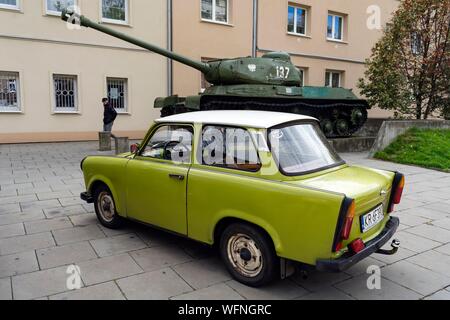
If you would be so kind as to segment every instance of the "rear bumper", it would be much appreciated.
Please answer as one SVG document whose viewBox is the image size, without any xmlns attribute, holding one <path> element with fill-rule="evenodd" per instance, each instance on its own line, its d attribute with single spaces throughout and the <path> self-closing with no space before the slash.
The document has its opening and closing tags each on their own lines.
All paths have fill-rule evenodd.
<svg viewBox="0 0 450 320">
<path fill-rule="evenodd" d="M 358 262 L 364 259 L 372 254 L 376 252 L 390 240 L 396 231 L 398 227 L 400 222 L 397 217 L 391 217 L 387 223 L 384 229 L 377 237 L 370 241 L 366 243 L 365 249 L 355 254 L 349 252 L 345 254 L 341 257 L 335 260 L 325 259 L 317 260 L 316 265 L 316 269 L 320 271 L 334 272 L 338 272 L 343 271 L 349 268 Z"/>
<path fill-rule="evenodd" d="M 80 198 L 84 201 L 88 203 L 93 203 L 94 201 L 93 197 L 87 192 L 84 192 L 80 194 Z"/>
</svg>

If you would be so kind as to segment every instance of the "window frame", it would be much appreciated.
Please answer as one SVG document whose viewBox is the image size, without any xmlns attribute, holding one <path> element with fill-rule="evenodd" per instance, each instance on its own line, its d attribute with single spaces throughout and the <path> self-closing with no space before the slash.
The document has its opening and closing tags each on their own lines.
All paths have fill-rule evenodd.
<svg viewBox="0 0 450 320">
<path fill-rule="evenodd" d="M 300 5 L 288 4 L 287 29 L 289 26 L 289 9 L 290 7 L 294 8 L 294 31 L 291 31 L 287 30 L 288 34 L 300 36 L 307 36 L 308 34 L 308 10 L 307 8 Z M 299 33 L 295 30 L 297 30 L 297 25 L 298 9 L 301 9 L 305 11 L 305 20 L 304 33 Z"/>
<path fill-rule="evenodd" d="M 16 91 L 17 107 L 1 107 L 0 105 L 0 114 L 17 113 L 23 113 L 22 86 L 22 74 L 20 71 L 16 71 L 0 70 L 0 73 L 7 73 L 16 74 L 16 81 L 17 79 L 16 86 Z"/>
<path fill-rule="evenodd" d="M 16 5 L 12 5 L 1 3 L 0 4 L 0 9 L 11 10 L 20 11 L 21 9 L 21 0 L 16 0 Z"/>
<path fill-rule="evenodd" d="M 122 25 L 129 25 L 130 23 L 130 0 L 124 0 L 125 2 L 125 20 L 120 20 L 116 19 L 106 18 L 103 16 L 103 0 L 99 0 L 100 4 L 100 21 L 103 23 L 115 24 Z"/>
<path fill-rule="evenodd" d="M 61 12 L 57 11 L 49 10 L 48 5 L 48 0 L 43 0 L 44 2 L 44 11 L 45 15 L 54 16 L 61 16 Z M 74 2 L 73 6 L 78 6 L 78 4 L 79 0 L 73 0 Z"/>
<path fill-rule="evenodd" d="M 325 73 L 325 87 L 332 88 L 341 88 L 342 86 L 342 76 L 343 72 L 342 71 L 330 70 L 326 70 Z M 339 76 L 339 82 L 337 87 L 333 87 L 332 82 L 333 84 L 333 74 L 338 74 Z M 326 82 L 329 81 L 330 85 L 327 86 Z M 329 73 L 329 77 L 327 77 L 327 73 Z"/>
<path fill-rule="evenodd" d="M 232 0 L 226 0 L 227 6 L 226 10 L 227 14 L 227 18 L 225 22 L 216 20 L 216 2 L 219 0 L 211 0 L 212 2 L 212 12 L 211 19 L 203 18 L 202 14 L 203 10 L 202 4 L 202 0 L 200 0 L 200 17 L 202 21 L 207 22 L 213 23 L 226 25 L 230 25 L 230 1 Z"/>
<path fill-rule="evenodd" d="M 199 136 L 197 152 L 197 163 L 203 168 L 212 168 L 230 170 L 234 172 L 259 173 L 263 167 L 261 159 L 260 154 L 259 155 L 260 150 L 255 142 L 253 133 L 247 127 L 238 126 L 203 123 L 200 128 L 200 132 Z M 236 168 L 229 168 L 226 164 L 222 165 L 208 165 L 203 162 L 203 132 L 206 127 L 219 127 L 227 129 L 227 128 L 232 129 L 241 129 L 247 132 L 250 137 L 251 142 L 256 152 L 258 159 L 258 163 L 259 167 L 258 170 L 251 170 Z"/>
<path fill-rule="evenodd" d="M 327 35 L 326 33 L 327 40 L 333 41 L 344 42 L 344 32 L 345 20 L 345 16 L 340 14 L 328 12 L 327 19 Z M 341 38 L 334 38 L 335 32 L 336 23 L 335 21 L 336 17 L 341 18 Z M 332 26 L 331 37 L 328 36 L 328 20 L 331 15 L 332 19 Z"/>
<path fill-rule="evenodd" d="M 195 157 L 194 155 L 195 151 L 195 128 L 193 124 L 187 123 L 158 123 L 153 126 L 147 136 L 143 141 L 134 159 L 143 161 L 147 160 L 148 161 L 153 161 L 162 162 L 175 165 L 181 164 L 172 160 L 156 158 L 142 155 L 153 136 L 157 133 L 160 128 L 164 127 L 168 127 L 175 126 L 184 127 L 192 129 L 192 135 L 191 150 L 190 161 L 186 163 L 180 163 L 186 165 L 192 165 L 194 161 Z"/>
<path fill-rule="evenodd" d="M 298 67 L 297 65 L 297 67 L 299 70 L 302 76 L 303 77 L 301 79 L 302 83 L 301 87 L 305 87 L 306 85 L 305 80 L 306 82 L 306 76 L 307 68 L 303 67 Z"/>
<path fill-rule="evenodd" d="M 80 76 L 74 73 L 70 73 L 52 72 L 50 82 L 51 80 L 51 106 L 52 114 L 81 114 L 80 103 L 80 84 L 79 86 Z M 74 84 L 74 108 L 57 108 L 56 103 L 55 79 L 55 78 L 55 76 L 60 76 L 73 77 L 75 81 Z"/>
<path fill-rule="evenodd" d="M 129 105 L 129 95 L 130 97 L 129 90 L 129 85 L 130 81 L 128 77 L 124 77 L 106 76 L 105 80 L 106 96 L 109 100 L 110 99 L 108 89 L 108 81 L 111 80 L 124 80 L 125 82 L 125 87 L 124 85 L 125 90 L 124 101 L 124 110 L 120 109 L 114 108 L 119 115 L 124 114 L 130 114 Z"/>
<path fill-rule="evenodd" d="M 318 122 L 313 120 L 297 120 L 277 125 L 267 129 L 267 134 L 266 138 L 269 149 L 275 162 L 278 169 L 284 176 L 289 177 L 299 177 L 304 176 L 315 173 L 346 165 L 346 161 L 334 150 L 323 133 Z M 328 147 L 329 147 L 331 152 L 337 155 L 338 161 L 334 164 L 311 170 L 302 172 L 287 172 L 281 167 L 279 159 L 276 157 L 276 153 L 272 151 L 272 145 L 270 139 L 270 134 L 272 130 L 282 129 L 288 127 L 298 125 L 307 125 L 309 124 L 313 125 L 317 129 L 317 133 L 320 139 Z"/>
</svg>

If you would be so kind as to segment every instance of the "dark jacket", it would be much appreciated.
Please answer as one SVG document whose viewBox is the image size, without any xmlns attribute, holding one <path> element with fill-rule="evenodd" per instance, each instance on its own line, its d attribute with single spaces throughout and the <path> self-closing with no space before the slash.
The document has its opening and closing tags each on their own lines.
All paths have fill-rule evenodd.
<svg viewBox="0 0 450 320">
<path fill-rule="evenodd" d="M 104 124 L 109 124 L 115 121 L 116 117 L 117 117 L 117 113 L 114 108 L 109 105 L 111 104 L 106 104 L 108 105 L 104 106 L 104 116 L 103 120 Z"/>
</svg>

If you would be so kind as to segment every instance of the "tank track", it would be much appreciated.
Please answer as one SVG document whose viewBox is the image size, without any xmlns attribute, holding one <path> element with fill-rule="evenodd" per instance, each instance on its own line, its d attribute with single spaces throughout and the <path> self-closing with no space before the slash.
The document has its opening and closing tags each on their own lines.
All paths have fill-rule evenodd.
<svg viewBox="0 0 450 320">
<path fill-rule="evenodd" d="M 200 109 L 201 111 L 214 110 L 249 110 L 272 111 L 306 115 L 319 119 L 323 131 L 328 138 L 349 137 L 358 131 L 366 122 L 368 117 L 367 106 L 361 103 L 346 103 L 312 104 L 301 101 L 285 102 L 282 103 L 278 102 L 254 101 L 246 100 L 242 101 L 210 100 L 202 103 Z M 178 105 L 163 108 L 161 112 L 162 117 L 168 116 L 174 114 L 189 112 L 199 110 L 191 110 L 185 107 L 183 103 Z M 354 116 L 355 109 L 360 111 L 361 115 L 356 120 Z"/>
</svg>

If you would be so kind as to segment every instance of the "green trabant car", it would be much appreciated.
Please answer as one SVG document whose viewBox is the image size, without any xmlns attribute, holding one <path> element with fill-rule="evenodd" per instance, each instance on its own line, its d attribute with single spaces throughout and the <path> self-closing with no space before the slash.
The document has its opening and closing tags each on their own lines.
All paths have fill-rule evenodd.
<svg viewBox="0 0 450 320">
<path fill-rule="evenodd" d="M 95 204 L 95 210 L 100 223 L 109 228 L 118 228 L 125 218 L 160 228 L 211 245 L 217 245 L 224 263 L 233 277 L 246 285 L 261 286 L 277 278 L 289 276 L 295 262 L 324 271 L 342 271 L 373 253 L 394 254 L 399 244 L 394 239 L 391 250 L 380 249 L 394 234 L 399 224 L 399 219 L 390 215 L 400 200 L 404 185 L 403 174 L 346 164 L 330 146 L 321 131 L 317 120 L 306 116 L 283 113 L 252 111 L 204 111 L 176 115 L 156 120 L 140 145 L 133 145 L 130 153 L 117 156 L 88 156 L 81 164 L 87 189 L 81 196 L 83 200 Z"/>
</svg>

